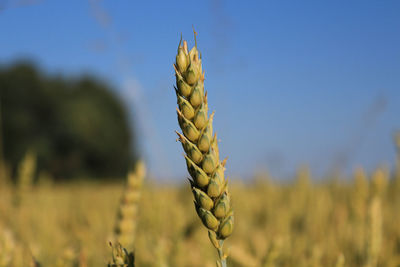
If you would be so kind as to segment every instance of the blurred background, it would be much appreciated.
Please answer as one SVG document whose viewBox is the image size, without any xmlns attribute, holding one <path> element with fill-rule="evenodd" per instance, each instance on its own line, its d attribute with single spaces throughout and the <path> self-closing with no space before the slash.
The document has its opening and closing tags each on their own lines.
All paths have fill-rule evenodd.
<svg viewBox="0 0 400 267">
<path fill-rule="evenodd" d="M 193 26 L 197 33 L 197 44 L 201 53 L 210 112 L 215 110 L 214 129 L 218 134 L 221 158 L 228 157 L 226 168 L 235 216 L 235 230 L 227 242 L 230 252 L 229 267 L 326 266 L 400 267 L 400 131 L 400 1 L 237 1 L 215 0 L 202 1 L 54 0 L 0 0 L 0 267 L 54 266 L 59 267 L 104 266 L 112 260 L 108 241 L 119 241 L 130 250 L 134 248 L 137 266 L 166 266 L 215 267 L 216 254 L 194 209 L 182 147 L 176 140 L 177 124 L 174 63 L 181 34 L 193 46 Z"/>
<path fill-rule="evenodd" d="M 4 159 L 12 165 L 18 162 L 27 150 L 33 150 L 38 156 L 40 166 L 58 177 L 90 174 L 108 176 L 118 175 L 127 169 L 128 162 L 140 155 L 147 160 L 152 174 L 160 180 L 182 179 L 186 171 L 174 131 L 178 127 L 175 114 L 174 75 L 172 66 L 181 33 L 193 45 L 192 24 L 198 33 L 198 46 L 202 53 L 211 110 L 216 110 L 215 127 L 221 139 L 221 153 L 229 158 L 227 167 L 230 176 L 251 177 L 256 170 L 267 170 L 280 179 L 290 177 L 298 166 L 308 163 L 320 178 L 335 170 L 347 173 L 358 164 L 370 170 L 382 163 L 393 166 L 395 152 L 392 141 L 393 132 L 399 128 L 400 100 L 400 21 L 398 14 L 400 4 L 396 1 L 377 1 L 321 3 L 317 1 L 303 3 L 215 1 L 193 2 L 170 1 L 166 2 L 98 1 L 58 1 L 2 0 L 0 4 L 1 123 Z"/>
</svg>

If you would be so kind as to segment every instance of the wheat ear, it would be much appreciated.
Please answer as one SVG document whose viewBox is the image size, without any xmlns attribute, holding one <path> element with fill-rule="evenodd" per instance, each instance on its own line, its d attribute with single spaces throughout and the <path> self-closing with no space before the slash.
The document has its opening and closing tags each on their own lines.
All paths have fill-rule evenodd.
<svg viewBox="0 0 400 267">
<path fill-rule="evenodd" d="M 128 174 L 126 187 L 120 203 L 115 231 L 116 239 L 124 248 L 128 249 L 128 251 L 132 251 L 134 247 L 136 227 L 137 226 L 138 204 L 141 194 L 141 189 L 143 180 L 146 174 L 146 168 L 144 162 L 140 160 L 136 164 L 135 169 Z"/>
<path fill-rule="evenodd" d="M 178 121 L 183 134 L 177 132 L 179 141 L 180 141 L 186 154 L 184 156 L 186 160 L 188 171 L 192 179 L 189 179 L 194 197 L 194 202 L 197 213 L 203 223 L 209 230 L 209 237 L 213 245 L 218 251 L 219 260 L 216 265 L 226 267 L 226 256 L 223 251 L 223 242 L 233 231 L 234 220 L 233 213 L 230 202 L 230 196 L 227 186 L 227 181 L 224 176 L 225 166 L 226 160 L 220 162 L 217 136 L 213 132 L 212 126 L 214 113 L 209 116 L 208 111 L 207 94 L 204 90 L 204 74 L 201 63 L 201 55 L 197 48 L 196 32 L 194 32 L 195 45 L 189 52 L 186 40 L 182 42 L 182 36 L 179 44 L 176 59 L 174 66 L 176 77 L 176 92 L 178 108 L 177 107 Z"/>
<path fill-rule="evenodd" d="M 122 245 L 118 243 L 113 245 L 111 242 L 109 244 L 112 249 L 112 262 L 108 264 L 108 267 L 134 267 L 134 255 L 132 252 L 128 252 Z"/>
</svg>

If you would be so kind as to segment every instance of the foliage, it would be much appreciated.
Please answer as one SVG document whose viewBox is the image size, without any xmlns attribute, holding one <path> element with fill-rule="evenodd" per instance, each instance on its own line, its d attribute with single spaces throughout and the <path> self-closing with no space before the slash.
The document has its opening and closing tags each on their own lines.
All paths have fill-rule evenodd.
<svg viewBox="0 0 400 267">
<path fill-rule="evenodd" d="M 28 150 L 34 151 L 38 159 L 38 171 L 45 170 L 57 178 L 62 178 L 87 175 L 99 177 L 121 175 L 126 172 L 135 155 L 131 130 L 129 126 L 126 112 L 119 99 L 115 96 L 107 85 L 93 77 L 85 76 L 74 79 L 68 79 L 58 76 L 51 76 L 40 73 L 33 64 L 27 62 L 0 68 L 0 94 L 4 153 L 5 160 L 12 166 L 17 166 Z"/>
</svg>

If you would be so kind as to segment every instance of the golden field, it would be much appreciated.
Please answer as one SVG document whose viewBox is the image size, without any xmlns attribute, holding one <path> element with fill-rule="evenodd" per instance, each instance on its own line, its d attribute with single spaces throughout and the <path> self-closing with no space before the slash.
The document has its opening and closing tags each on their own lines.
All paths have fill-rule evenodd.
<svg viewBox="0 0 400 267">
<path fill-rule="evenodd" d="M 236 218 L 234 233 L 225 246 L 229 251 L 228 266 L 400 266 L 400 179 L 398 174 L 390 175 L 387 169 L 381 168 L 367 176 L 362 169 L 357 169 L 352 177 L 314 182 L 307 169 L 300 170 L 293 181 L 275 182 L 262 174 L 245 183 L 236 180 L 230 181 L 232 200 Z M 111 260 L 111 251 L 108 242 L 113 240 L 113 231 L 120 199 L 124 188 L 123 182 L 115 183 L 78 182 L 63 184 L 52 184 L 46 181 L 20 191 L 14 187 L 3 185 L 0 189 L 0 266 L 33 266 L 32 257 L 42 266 L 105 266 Z M 135 266 L 215 266 L 216 254 L 208 239 L 206 230 L 201 224 L 193 208 L 193 198 L 188 184 L 180 186 L 172 185 L 161 185 L 155 180 L 146 180 L 142 189 L 137 220 L 137 237 L 135 243 Z"/>
</svg>

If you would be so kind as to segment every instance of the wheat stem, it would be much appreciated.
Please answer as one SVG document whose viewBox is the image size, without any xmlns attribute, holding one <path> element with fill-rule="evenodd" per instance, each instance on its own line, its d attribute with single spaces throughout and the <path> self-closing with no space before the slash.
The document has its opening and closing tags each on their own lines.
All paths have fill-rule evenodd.
<svg viewBox="0 0 400 267">
<path fill-rule="evenodd" d="M 223 247 L 224 240 L 220 240 L 219 242 L 219 246 L 221 247 L 217 248 L 218 252 L 219 260 L 219 265 L 222 267 L 227 267 L 226 261 L 226 257 L 224 256 Z"/>
</svg>

